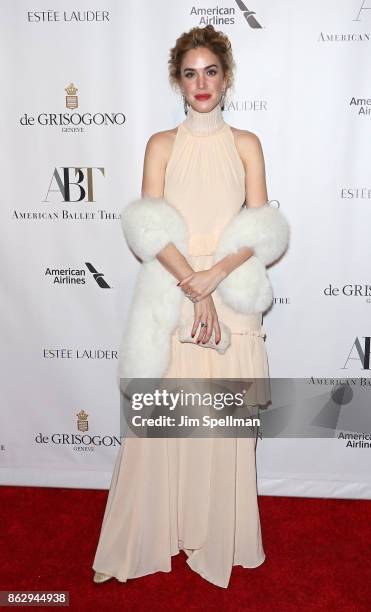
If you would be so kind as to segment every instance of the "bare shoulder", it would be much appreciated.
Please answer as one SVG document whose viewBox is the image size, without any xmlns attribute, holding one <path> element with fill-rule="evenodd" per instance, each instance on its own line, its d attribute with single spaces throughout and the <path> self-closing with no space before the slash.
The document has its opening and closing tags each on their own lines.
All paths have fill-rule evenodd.
<svg viewBox="0 0 371 612">
<path fill-rule="evenodd" d="M 237 149 L 243 161 L 251 160 L 255 160 L 263 156 L 262 146 L 258 135 L 251 131 L 238 129 L 230 126 L 233 133 Z"/>
<path fill-rule="evenodd" d="M 169 160 L 177 129 L 178 128 L 157 132 L 151 135 L 147 143 L 145 152 L 143 168 L 142 189 L 142 194 L 146 194 L 152 197 L 163 197 L 165 181 L 166 169 Z"/>
<path fill-rule="evenodd" d="M 177 132 L 177 128 L 166 130 L 157 132 L 151 135 L 147 142 L 146 149 L 146 157 L 154 155 L 162 160 L 166 164 L 170 156 L 172 148 L 175 138 Z"/>
</svg>

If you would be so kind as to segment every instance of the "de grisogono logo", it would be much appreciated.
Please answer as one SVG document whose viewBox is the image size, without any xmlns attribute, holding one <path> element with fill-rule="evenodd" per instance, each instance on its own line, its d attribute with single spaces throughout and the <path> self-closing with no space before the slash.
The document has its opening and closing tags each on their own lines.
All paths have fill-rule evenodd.
<svg viewBox="0 0 371 612">
<path fill-rule="evenodd" d="M 48 204 L 76 204 L 75 210 L 63 209 L 59 207 L 55 210 L 45 207 L 40 211 L 29 211 L 13 210 L 11 219 L 18 220 L 119 220 L 121 215 L 114 211 L 109 211 L 102 209 L 87 210 L 86 206 L 77 210 L 78 203 L 92 203 L 96 201 L 95 194 L 98 178 L 105 178 L 105 168 L 100 166 L 69 166 L 54 167 L 44 198 L 42 202 Z M 34 126 L 62 127 L 62 131 L 84 131 L 85 126 L 123 126 L 126 120 L 124 113 L 120 112 L 86 112 L 82 113 L 78 110 L 80 105 L 78 89 L 74 83 L 70 82 L 65 88 L 64 103 L 69 112 L 61 113 L 41 112 L 35 117 L 26 112 L 19 120 L 21 125 L 30 128 Z"/>
<path fill-rule="evenodd" d="M 347 283 L 349 284 L 338 285 L 331 283 L 323 289 L 323 294 L 327 297 L 338 297 L 365 298 L 365 302 L 370 303 L 371 301 L 371 285 L 367 284 Z"/>
<path fill-rule="evenodd" d="M 76 425 L 77 431 L 82 433 L 65 433 L 57 432 L 47 435 L 41 432 L 37 433 L 35 437 L 35 443 L 43 445 L 72 446 L 72 450 L 79 452 L 94 452 L 96 447 L 105 446 L 121 446 L 121 440 L 119 436 L 105 435 L 93 435 L 89 433 L 89 414 L 82 410 L 76 414 L 77 418 Z"/>
<path fill-rule="evenodd" d="M 53 112 L 41 111 L 35 116 L 26 112 L 20 117 L 19 122 L 21 126 L 28 128 L 36 127 L 61 128 L 61 132 L 76 132 L 81 133 L 91 126 L 96 127 L 121 127 L 125 124 L 126 118 L 124 113 L 120 111 L 91 111 L 81 112 L 78 110 L 79 106 L 79 99 L 77 95 L 78 88 L 71 82 L 65 88 L 65 105 L 69 112 Z"/>
</svg>

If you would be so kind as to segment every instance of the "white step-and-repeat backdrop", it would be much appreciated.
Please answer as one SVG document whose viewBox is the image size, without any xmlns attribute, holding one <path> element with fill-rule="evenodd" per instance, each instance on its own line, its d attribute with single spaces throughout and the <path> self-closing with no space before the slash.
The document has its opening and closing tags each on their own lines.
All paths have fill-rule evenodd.
<svg viewBox="0 0 371 612">
<path fill-rule="evenodd" d="M 370 353 L 371 101 L 371 0 L 331 0 L 307 2 L 290 0 L 159 1 L 106 1 L 93 5 L 85 0 L 36 2 L 3 0 L 1 7 L 1 168 L 2 174 L 0 239 L 2 384 L 1 388 L 0 477 L 3 484 L 105 488 L 109 485 L 114 460 L 119 448 L 119 392 L 116 382 L 117 354 L 138 267 L 123 239 L 119 217 L 121 208 L 140 193 L 144 148 L 151 133 L 174 127 L 185 118 L 181 100 L 168 86 L 167 63 L 169 50 L 183 31 L 210 23 L 230 36 L 237 66 L 235 86 L 227 101 L 225 120 L 235 127 L 255 132 L 263 143 L 269 198 L 278 200 L 292 227 L 291 248 L 283 260 L 269 270 L 275 293 L 274 307 L 264 316 L 271 377 L 313 377 L 313 387 L 325 402 L 335 385 L 344 380 L 367 394 L 370 377 Z M 370 437 L 367 417 L 360 429 L 337 430 L 330 437 L 264 439 L 258 443 L 259 491 L 264 494 L 371 498 Z"/>
</svg>

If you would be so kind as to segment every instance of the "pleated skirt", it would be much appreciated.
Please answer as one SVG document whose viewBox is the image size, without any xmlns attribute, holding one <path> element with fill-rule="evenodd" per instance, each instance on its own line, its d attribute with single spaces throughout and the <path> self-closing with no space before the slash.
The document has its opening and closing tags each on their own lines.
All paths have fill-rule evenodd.
<svg viewBox="0 0 371 612">
<path fill-rule="evenodd" d="M 245 568 L 255 568 L 265 561 L 258 505 L 256 470 L 256 437 L 164 438 L 126 437 L 123 441 L 116 460 L 98 544 L 92 569 L 116 577 L 120 582 L 154 573 L 171 571 L 171 557 L 183 550 L 187 556 L 186 562 L 190 568 L 208 581 L 220 587 L 227 588 L 233 566 L 239 565 Z M 232 342 L 225 354 L 189 343 L 180 343 L 176 331 L 171 338 L 172 359 L 164 378 L 261 378 L 268 381 L 269 372 L 261 314 L 245 315 L 243 328 L 236 332 L 232 325 Z M 262 384 L 258 401 L 263 406 L 269 401 L 269 387 Z"/>
</svg>

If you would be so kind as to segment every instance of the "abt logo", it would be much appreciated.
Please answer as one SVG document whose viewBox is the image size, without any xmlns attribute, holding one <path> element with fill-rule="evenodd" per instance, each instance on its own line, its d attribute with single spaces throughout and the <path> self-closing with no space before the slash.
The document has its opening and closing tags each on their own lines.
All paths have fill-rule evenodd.
<svg viewBox="0 0 371 612">
<path fill-rule="evenodd" d="M 353 20 L 356 21 L 361 21 L 360 17 L 362 14 L 362 18 L 364 16 L 363 13 L 363 11 L 370 11 L 371 9 L 371 4 L 369 0 L 363 0 L 359 9 L 356 19 Z"/>
<path fill-rule="evenodd" d="M 94 187 L 97 174 L 105 176 L 105 169 L 101 167 L 62 167 L 59 169 L 55 168 L 49 186 L 44 202 L 49 202 L 48 196 L 53 193 L 58 193 L 63 202 L 94 202 Z"/>
<path fill-rule="evenodd" d="M 351 348 L 350 352 L 342 369 L 347 369 L 347 365 L 349 361 L 353 361 L 355 360 L 361 362 L 363 370 L 370 370 L 370 345 L 371 337 L 367 336 L 363 336 L 364 341 L 363 344 L 357 336 Z"/>
</svg>

